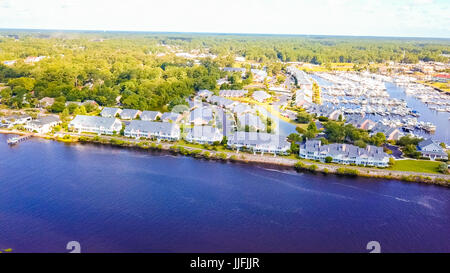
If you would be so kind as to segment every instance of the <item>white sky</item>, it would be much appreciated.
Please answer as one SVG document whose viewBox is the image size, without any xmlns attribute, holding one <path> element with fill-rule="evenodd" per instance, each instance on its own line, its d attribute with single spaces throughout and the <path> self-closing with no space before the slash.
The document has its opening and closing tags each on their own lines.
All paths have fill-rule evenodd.
<svg viewBox="0 0 450 273">
<path fill-rule="evenodd" d="M 296 34 L 345 35 L 391 36 L 428 37 L 443 37 L 450 38 L 450 0 L 290 0 L 0 0 L 0 28 L 70 29 L 83 30 L 125 30 L 148 31 L 199 32 Z"/>
</svg>

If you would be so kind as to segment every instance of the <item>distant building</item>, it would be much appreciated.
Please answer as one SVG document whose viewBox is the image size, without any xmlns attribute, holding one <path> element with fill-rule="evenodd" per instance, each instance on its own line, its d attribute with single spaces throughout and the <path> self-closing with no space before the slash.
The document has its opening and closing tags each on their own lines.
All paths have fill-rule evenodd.
<svg viewBox="0 0 450 273">
<path fill-rule="evenodd" d="M 294 66 L 290 66 L 286 68 L 287 72 L 292 75 L 295 79 L 297 84 L 300 88 L 312 89 L 313 84 L 305 72 L 298 69 Z"/>
<path fill-rule="evenodd" d="M 141 112 L 141 111 L 133 109 L 123 109 L 120 113 L 119 115 L 121 119 L 129 120 L 137 118 Z"/>
<path fill-rule="evenodd" d="M 204 98 L 212 96 L 214 93 L 210 91 L 205 89 L 206 90 L 200 90 L 197 92 L 197 96 Z"/>
<path fill-rule="evenodd" d="M 245 96 L 248 92 L 247 90 L 221 90 L 220 92 L 219 90 L 219 95 L 223 97 L 241 97 Z"/>
<path fill-rule="evenodd" d="M 122 128 L 122 123 L 117 118 L 113 117 L 101 117 L 97 116 L 77 115 L 69 124 L 68 126 L 70 130 L 74 130 L 80 133 L 85 132 L 89 132 L 99 134 L 111 135 L 115 133 L 119 133 Z"/>
<path fill-rule="evenodd" d="M 302 158 L 314 160 L 318 160 L 324 162 L 327 157 L 331 157 L 333 163 L 346 164 L 352 164 L 368 166 L 387 167 L 389 164 L 389 156 L 384 152 L 382 147 L 378 147 L 369 145 L 365 148 L 361 148 L 353 145 L 347 144 L 335 143 L 327 145 L 322 145 L 320 140 L 308 140 L 304 143 L 300 144 L 299 155 Z"/>
<path fill-rule="evenodd" d="M 102 117 L 113 118 L 120 114 L 123 111 L 119 108 L 111 107 L 104 107 L 101 112 L 100 114 Z"/>
<path fill-rule="evenodd" d="M 249 105 L 245 103 L 239 103 L 230 110 L 234 113 L 238 115 L 242 115 L 241 114 L 254 112 L 254 109 Z"/>
<path fill-rule="evenodd" d="M 186 141 L 195 143 L 204 144 L 213 144 L 214 142 L 218 142 L 222 141 L 223 137 L 223 135 L 218 128 L 217 128 L 210 126 L 194 126 L 194 127 L 188 130 L 185 139 Z"/>
<path fill-rule="evenodd" d="M 223 67 L 223 71 L 227 72 L 236 73 L 241 73 L 241 76 L 244 77 L 246 73 L 246 68 L 237 68 L 229 67 L 225 67 L 224 69 Z"/>
<path fill-rule="evenodd" d="M 264 81 L 267 77 L 268 76 L 266 71 L 258 69 L 251 69 L 251 73 L 253 74 L 253 80 L 259 82 L 264 82 Z"/>
<path fill-rule="evenodd" d="M 227 146 L 231 148 L 242 149 L 247 149 L 253 152 L 271 153 L 278 154 L 288 154 L 290 147 L 290 143 L 285 140 L 287 139 L 283 136 L 272 134 L 265 133 L 247 132 L 235 132 L 228 136 Z"/>
<path fill-rule="evenodd" d="M 448 160 L 448 156 L 444 149 L 436 142 L 430 139 L 426 139 L 428 140 L 424 140 L 418 144 L 418 151 L 423 155 L 421 156 L 427 157 L 433 160 L 439 159 Z"/>
<path fill-rule="evenodd" d="M 399 128 L 387 126 L 380 123 L 378 123 L 371 129 L 372 135 L 374 135 L 379 132 L 383 133 L 386 137 L 387 140 L 396 140 L 400 139 L 403 135 L 402 131 Z"/>
<path fill-rule="evenodd" d="M 214 120 L 212 108 L 208 107 L 200 107 L 195 109 L 190 113 L 189 120 L 190 123 L 196 125 L 206 125 L 213 121 Z"/>
<path fill-rule="evenodd" d="M 157 111 L 143 111 L 140 116 L 140 119 L 146 121 L 154 121 L 161 117 L 162 115 L 163 114 Z"/>
<path fill-rule="evenodd" d="M 177 124 L 173 123 L 165 122 L 151 122 L 139 120 L 132 120 L 125 128 L 124 135 L 128 137 L 139 138 L 143 137 L 146 138 L 154 138 L 173 141 L 180 139 L 180 128 Z"/>
<path fill-rule="evenodd" d="M 218 96 L 212 95 L 214 96 L 209 97 L 207 100 L 209 103 L 217 105 L 225 108 L 230 109 L 237 104 L 238 104 L 237 102 Z"/>
<path fill-rule="evenodd" d="M 24 124 L 32 120 L 31 116 L 27 115 L 12 115 L 10 116 L 4 117 L 0 117 L 0 127 L 4 127 L 11 128 L 16 125 Z"/>
<path fill-rule="evenodd" d="M 241 129 L 245 129 L 248 125 L 248 128 L 252 131 L 265 131 L 266 127 L 264 123 L 261 121 L 260 117 L 254 114 L 250 113 L 245 113 L 238 116 L 238 122 L 241 128 Z"/>
<path fill-rule="evenodd" d="M 299 107 L 303 107 L 306 104 L 311 104 L 313 103 L 312 98 L 313 94 L 312 93 L 312 89 L 303 88 L 298 90 L 297 90 L 295 94 L 295 105 Z"/>
<path fill-rule="evenodd" d="M 53 98 L 47 97 L 45 97 L 40 100 L 39 101 L 39 107 L 41 108 L 45 108 L 53 105 L 55 101 L 55 99 Z"/>
<path fill-rule="evenodd" d="M 182 115 L 178 113 L 170 112 L 166 112 L 162 114 L 161 119 L 164 122 L 171 122 L 175 123 L 179 122 L 182 118 Z"/>
<path fill-rule="evenodd" d="M 3 64 L 9 66 L 13 65 L 18 61 L 14 60 L 9 60 L 11 61 L 4 61 Z"/>
<path fill-rule="evenodd" d="M 30 56 L 31 57 L 27 57 L 24 61 L 24 63 L 28 63 L 27 64 L 38 62 L 47 57 L 45 56 L 40 56 L 36 57 Z"/>
<path fill-rule="evenodd" d="M 312 114 L 316 114 L 318 117 L 323 116 L 333 120 L 339 120 L 339 116 L 343 119 L 345 118 L 344 113 L 343 111 L 338 108 L 333 107 L 329 107 L 325 105 L 320 105 L 312 104 L 305 107 L 304 107 L 308 112 Z"/>
<path fill-rule="evenodd" d="M 60 118 L 57 116 L 45 116 L 43 117 L 39 117 L 38 119 L 30 121 L 25 125 L 25 129 L 32 132 L 36 132 L 40 134 L 44 134 L 50 132 L 53 127 L 61 123 Z"/>
<path fill-rule="evenodd" d="M 270 98 L 271 98 L 271 94 L 270 96 L 267 92 L 263 91 L 254 91 L 252 95 L 253 99 L 254 99 L 259 102 L 261 102 L 261 103 Z"/>
</svg>

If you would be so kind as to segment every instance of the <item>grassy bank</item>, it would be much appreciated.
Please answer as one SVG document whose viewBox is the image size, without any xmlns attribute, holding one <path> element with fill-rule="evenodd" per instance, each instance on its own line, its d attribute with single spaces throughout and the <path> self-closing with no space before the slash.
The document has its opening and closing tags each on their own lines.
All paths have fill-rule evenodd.
<svg viewBox="0 0 450 273">
<path fill-rule="evenodd" d="M 438 171 L 438 167 L 441 162 L 436 161 L 418 160 L 397 160 L 394 165 L 388 168 L 390 170 L 400 171 L 411 172 L 432 173 L 436 173 L 435 174 L 439 173 Z"/>
</svg>

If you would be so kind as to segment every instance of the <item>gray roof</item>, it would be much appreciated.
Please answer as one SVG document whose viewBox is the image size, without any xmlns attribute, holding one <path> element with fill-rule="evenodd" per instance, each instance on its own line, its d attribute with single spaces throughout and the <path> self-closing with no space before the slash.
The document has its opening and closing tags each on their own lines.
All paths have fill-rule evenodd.
<svg viewBox="0 0 450 273">
<path fill-rule="evenodd" d="M 264 130 L 265 129 L 265 125 L 261 120 L 259 116 L 249 113 L 246 113 L 244 114 L 238 116 L 239 124 L 240 122 L 241 126 L 245 126 L 247 125 L 251 127 L 253 127 Z"/>
<path fill-rule="evenodd" d="M 219 90 L 219 95 L 225 97 L 241 97 L 248 93 L 248 90 L 221 90 L 220 92 Z"/>
<path fill-rule="evenodd" d="M 114 126 L 115 122 L 118 121 L 116 118 L 112 117 L 86 116 L 88 115 L 78 115 L 70 122 L 70 126 L 83 127 L 105 128 L 110 129 Z"/>
<path fill-rule="evenodd" d="M 234 104 L 235 104 L 235 102 L 231 100 L 218 96 L 212 95 L 214 96 L 209 97 L 207 101 L 213 104 L 216 104 L 223 107 L 228 107 Z"/>
<path fill-rule="evenodd" d="M 418 144 L 418 147 L 421 149 L 427 146 L 436 143 L 431 139 L 427 139 L 422 141 Z"/>
<path fill-rule="evenodd" d="M 262 91 L 254 91 L 252 97 L 253 95 L 253 98 L 261 102 L 271 97 L 267 92 L 260 90 Z"/>
<path fill-rule="evenodd" d="M 140 116 L 141 120 L 155 120 L 159 114 L 160 116 L 161 114 L 161 113 L 157 111 L 143 111 Z"/>
<path fill-rule="evenodd" d="M 118 113 L 119 113 L 121 109 L 120 108 L 104 107 L 100 114 L 101 116 L 106 117 L 113 117 Z"/>
<path fill-rule="evenodd" d="M 327 145 L 321 145 L 321 140 L 307 140 L 305 143 L 300 145 L 300 149 L 304 149 L 308 152 L 317 152 L 322 154 L 326 154 L 332 157 L 336 157 L 338 156 L 351 158 L 362 157 L 366 157 L 378 159 L 382 159 L 388 156 L 384 151 L 382 147 L 376 147 L 368 144 L 366 148 L 362 148 L 349 144 L 334 143 Z"/>
<path fill-rule="evenodd" d="M 179 118 L 181 114 L 173 112 L 166 112 L 162 114 L 161 119 L 162 120 L 170 120 L 174 122 Z"/>
<path fill-rule="evenodd" d="M 155 134 L 162 133 L 168 135 L 179 135 L 180 130 L 178 125 L 173 123 L 165 122 L 154 122 L 138 120 L 133 120 L 125 127 L 125 131 L 135 131 L 146 132 L 151 134 Z"/>
<path fill-rule="evenodd" d="M 223 135 L 222 134 L 217 128 L 210 126 L 194 126 L 194 127 L 190 129 L 187 132 L 187 136 L 185 136 L 189 139 L 200 139 L 202 138 L 210 140 L 217 140 L 222 139 Z"/>
<path fill-rule="evenodd" d="M 55 116 L 49 115 L 51 116 L 47 116 L 39 117 L 38 119 L 30 121 L 28 124 L 30 125 L 37 126 L 43 126 L 47 124 L 50 124 L 54 122 L 59 122 L 60 120 L 61 119 L 57 116 Z"/>
<path fill-rule="evenodd" d="M 190 120 L 191 122 L 195 120 L 196 119 L 200 118 L 205 121 L 209 122 L 209 121 L 213 120 L 213 113 L 212 108 L 208 107 L 201 107 L 194 109 L 190 114 Z"/>
<path fill-rule="evenodd" d="M 238 68 L 230 67 L 226 67 L 222 69 L 224 70 L 222 71 L 229 72 L 242 72 L 240 73 L 246 72 L 246 69 L 244 68 Z"/>
<path fill-rule="evenodd" d="M 203 90 L 199 90 L 197 93 L 198 96 L 209 96 L 213 95 L 213 92 L 205 89 Z"/>
<path fill-rule="evenodd" d="M 131 109 L 123 109 L 121 113 L 120 112 L 120 117 L 124 119 L 131 119 L 136 117 L 136 116 L 139 112 L 139 110 Z"/>
<path fill-rule="evenodd" d="M 228 145 L 231 146 L 235 145 L 258 146 L 271 146 L 279 148 L 286 148 L 291 146 L 287 141 L 285 136 L 278 135 L 265 133 L 249 132 L 236 132 L 229 136 L 228 137 Z"/>
</svg>

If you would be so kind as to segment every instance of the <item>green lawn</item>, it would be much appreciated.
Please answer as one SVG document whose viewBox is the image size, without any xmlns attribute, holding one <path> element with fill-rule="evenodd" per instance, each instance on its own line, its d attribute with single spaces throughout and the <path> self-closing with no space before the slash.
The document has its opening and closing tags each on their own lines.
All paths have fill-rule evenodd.
<svg viewBox="0 0 450 273">
<path fill-rule="evenodd" d="M 438 166 L 441 162 L 437 161 L 415 160 L 397 160 L 394 165 L 388 168 L 388 169 L 392 170 L 403 171 L 419 172 L 430 173 L 438 173 Z"/>
</svg>

